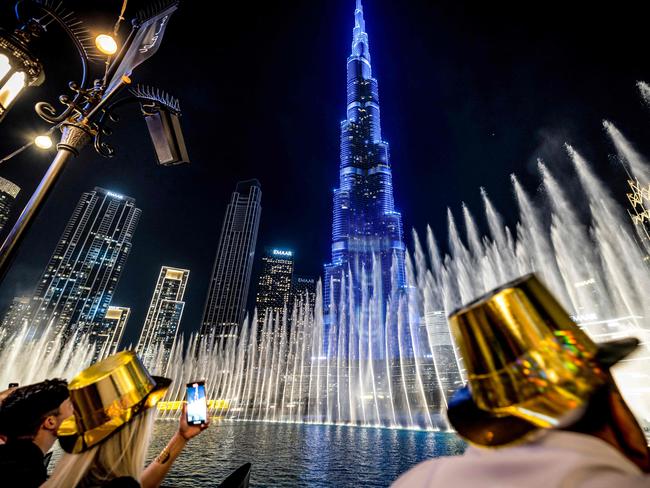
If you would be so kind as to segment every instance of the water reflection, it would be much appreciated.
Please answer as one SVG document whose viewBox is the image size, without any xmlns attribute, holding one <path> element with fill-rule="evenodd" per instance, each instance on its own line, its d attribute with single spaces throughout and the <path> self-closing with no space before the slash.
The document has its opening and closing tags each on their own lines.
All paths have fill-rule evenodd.
<svg viewBox="0 0 650 488">
<path fill-rule="evenodd" d="M 462 441 L 453 434 L 416 431 L 367 428 L 351 428 L 343 426 L 268 423 L 262 422 L 217 423 L 198 438 L 192 441 L 174 466 L 165 484 L 169 486 L 188 487 L 216 485 L 232 471 L 245 462 L 253 462 L 251 485 L 258 487 L 359 487 L 385 487 L 413 465 L 428 458 L 462 453 L 465 447 Z M 152 458 L 162 449 L 177 427 L 175 422 L 157 422 L 151 452 Z"/>
</svg>

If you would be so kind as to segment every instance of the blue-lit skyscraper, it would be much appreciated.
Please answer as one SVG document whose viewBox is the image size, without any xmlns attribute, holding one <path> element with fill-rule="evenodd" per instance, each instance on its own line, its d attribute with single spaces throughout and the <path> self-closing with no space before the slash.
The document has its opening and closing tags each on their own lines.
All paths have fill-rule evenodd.
<svg viewBox="0 0 650 488">
<path fill-rule="evenodd" d="M 392 179 L 388 143 L 383 140 L 381 135 L 378 84 L 372 73 L 368 37 L 366 32 L 361 0 L 357 0 L 351 53 L 347 61 L 347 118 L 341 122 L 340 169 L 340 187 L 334 190 L 333 203 L 332 261 L 325 266 L 324 300 L 325 312 L 329 310 L 330 304 L 337 304 L 341 293 L 341 278 L 351 276 L 351 284 L 358 298 L 361 291 L 362 269 L 370 270 L 374 261 L 381 269 L 381 280 L 370 280 L 374 287 L 373 292 L 386 298 L 391 291 L 391 282 L 400 287 L 405 283 L 403 232 L 401 214 L 395 209 L 392 186 Z M 380 281 L 382 289 L 377 291 Z"/>
</svg>

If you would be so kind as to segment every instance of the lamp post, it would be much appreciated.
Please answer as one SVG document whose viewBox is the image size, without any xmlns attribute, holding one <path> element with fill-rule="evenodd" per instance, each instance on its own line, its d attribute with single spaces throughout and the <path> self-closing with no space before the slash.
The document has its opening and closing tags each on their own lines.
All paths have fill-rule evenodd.
<svg viewBox="0 0 650 488">
<path fill-rule="evenodd" d="M 133 69 L 156 52 L 169 19 L 178 6 L 178 0 L 157 4 L 157 8 L 139 13 L 132 23 L 132 29 L 116 57 L 117 45 L 111 36 L 101 35 L 94 40 L 98 50 L 106 55 L 104 75 L 87 88 L 88 62 L 102 58 L 93 53 L 94 46 L 87 41 L 91 38 L 69 11 L 65 11 L 59 6 L 54 8 L 47 2 L 20 0 L 16 5 L 16 17 L 21 21 L 20 6 L 27 2 L 40 17 L 32 17 L 12 34 L 0 33 L 0 76 L 5 66 L 9 66 L 6 73 L 0 77 L 0 120 L 25 86 L 41 83 L 44 77 L 42 64 L 27 49 L 29 42 L 46 31 L 46 23 L 56 22 L 65 32 L 77 49 L 81 65 L 81 81 L 68 83 L 73 96 L 61 95 L 58 100 L 66 107 L 59 113 L 49 102 L 38 102 L 34 109 L 42 119 L 61 130 L 61 137 L 56 147 L 57 152 L 47 171 L 0 248 L 0 281 L 4 278 L 15 252 L 26 232 L 69 160 L 77 156 L 92 140 L 94 149 L 104 157 L 114 156 L 114 150 L 103 139 L 111 133 L 108 123 L 119 120 L 114 109 L 132 102 L 139 102 L 149 130 L 159 165 L 171 165 L 189 162 L 178 120 L 180 113 L 178 101 L 160 90 L 144 87 L 128 90 L 125 96 L 118 97 L 131 82 L 130 75 Z"/>
</svg>

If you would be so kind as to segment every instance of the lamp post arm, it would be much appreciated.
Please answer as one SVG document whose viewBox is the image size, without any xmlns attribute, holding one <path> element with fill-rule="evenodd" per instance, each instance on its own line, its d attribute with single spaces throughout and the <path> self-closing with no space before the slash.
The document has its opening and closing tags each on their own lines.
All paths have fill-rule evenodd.
<svg viewBox="0 0 650 488">
<path fill-rule="evenodd" d="M 132 95 L 128 95 L 113 102 L 106 107 L 97 121 L 97 132 L 94 139 L 94 150 L 103 157 L 110 158 L 114 156 L 115 152 L 112 146 L 108 144 L 104 141 L 104 137 L 112 135 L 112 130 L 106 125 L 109 121 L 114 122 L 118 122 L 119 116 L 113 111 L 122 106 L 138 102 L 138 98 Z"/>
<path fill-rule="evenodd" d="M 52 124 L 57 124 L 69 118 L 75 109 L 77 109 L 84 98 L 88 74 L 88 62 L 97 58 L 92 54 L 93 46 L 85 40 L 88 33 L 71 11 L 64 10 L 61 4 L 46 4 L 31 2 L 39 14 L 44 14 L 42 18 L 36 21 L 40 26 L 44 18 L 51 17 L 65 33 L 75 47 L 81 64 L 81 79 L 79 83 L 70 82 L 69 86 L 76 93 L 73 99 L 69 100 L 67 96 L 60 97 L 60 101 L 68 107 L 59 114 L 51 103 L 43 101 L 36 104 L 35 110 L 40 117 Z M 21 22 L 26 22 L 21 14 L 20 7 L 27 0 L 19 0 L 15 5 L 16 18 Z"/>
<path fill-rule="evenodd" d="M 155 114 L 161 106 L 173 113 L 180 114 L 180 106 L 178 100 L 170 95 L 163 91 L 152 87 L 139 85 L 130 89 L 128 95 L 120 98 L 107 105 L 104 102 L 111 98 L 113 91 L 117 91 L 131 80 L 123 78 L 115 89 L 106 95 L 99 106 L 92 112 L 87 115 L 89 119 L 93 113 L 101 112 L 101 114 L 93 125 L 96 129 L 96 134 L 94 140 L 94 148 L 101 156 L 109 158 L 115 154 L 114 149 L 104 141 L 104 136 L 110 136 L 112 132 L 108 124 L 110 122 L 118 122 L 119 117 L 115 111 L 120 107 L 133 103 L 139 103 L 141 106 L 141 111 L 143 115 L 150 115 L 151 109 Z"/>
<path fill-rule="evenodd" d="M 106 85 L 112 78 L 125 55 L 128 51 L 132 43 L 134 37 L 137 30 L 136 28 L 132 28 L 129 33 L 117 56 L 114 56 L 110 65 L 106 71 L 104 77 L 104 84 Z"/>
</svg>

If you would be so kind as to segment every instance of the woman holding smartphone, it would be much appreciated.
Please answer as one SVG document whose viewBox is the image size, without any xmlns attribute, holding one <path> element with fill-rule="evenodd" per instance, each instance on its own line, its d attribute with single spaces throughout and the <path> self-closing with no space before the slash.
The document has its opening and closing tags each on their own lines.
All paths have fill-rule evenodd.
<svg viewBox="0 0 650 488">
<path fill-rule="evenodd" d="M 75 377 L 69 384 L 70 396 L 76 414 L 64 421 L 58 431 L 59 443 L 66 453 L 60 461 L 51 477 L 43 486 L 60 488 L 85 487 L 158 487 L 189 439 L 197 435 L 208 427 L 210 421 L 197 425 L 188 425 L 185 404 L 181 415 L 179 429 L 156 459 L 145 468 L 145 462 L 155 418 L 155 406 L 164 395 L 171 382 L 168 378 L 151 376 L 133 351 L 122 351 L 88 368 Z"/>
</svg>

